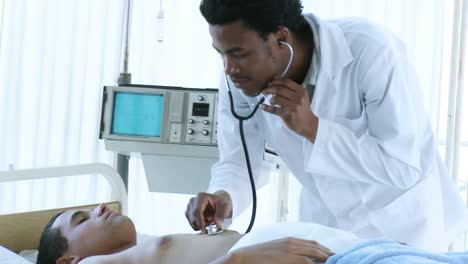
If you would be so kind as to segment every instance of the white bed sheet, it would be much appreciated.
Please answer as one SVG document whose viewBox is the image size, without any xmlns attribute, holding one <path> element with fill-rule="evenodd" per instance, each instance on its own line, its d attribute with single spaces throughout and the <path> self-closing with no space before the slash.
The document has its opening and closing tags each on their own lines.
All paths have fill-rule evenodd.
<svg viewBox="0 0 468 264">
<path fill-rule="evenodd" d="M 5 264 L 30 264 L 32 263 L 28 261 L 22 257 L 15 253 L 1 246 L 0 247 L 0 263 Z"/>
<path fill-rule="evenodd" d="M 254 229 L 239 240 L 230 250 L 231 251 L 244 247 L 264 242 L 288 237 L 292 237 L 310 240 L 314 240 L 318 242 L 336 253 L 341 252 L 349 248 L 362 241 L 362 240 L 353 234 L 342 230 L 327 227 L 319 224 L 298 222 L 283 222 L 260 227 Z"/>
</svg>

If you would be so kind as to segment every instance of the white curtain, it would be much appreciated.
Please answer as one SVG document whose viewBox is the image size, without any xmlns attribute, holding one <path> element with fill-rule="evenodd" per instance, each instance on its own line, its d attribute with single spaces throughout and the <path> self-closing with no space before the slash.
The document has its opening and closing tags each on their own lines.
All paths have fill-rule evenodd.
<svg viewBox="0 0 468 264">
<path fill-rule="evenodd" d="M 102 88 L 106 84 L 115 84 L 119 71 L 124 9 L 126 2 L 111 0 L 4 0 L 1 20 L 0 66 L 0 170 L 30 168 L 96 162 L 112 162 L 112 154 L 105 151 L 98 137 Z M 97 180 L 88 176 L 29 183 L 5 184 L 0 185 L 0 212 L 24 211 L 38 208 L 71 205 L 95 200 L 105 184 L 103 180 Z"/>
</svg>

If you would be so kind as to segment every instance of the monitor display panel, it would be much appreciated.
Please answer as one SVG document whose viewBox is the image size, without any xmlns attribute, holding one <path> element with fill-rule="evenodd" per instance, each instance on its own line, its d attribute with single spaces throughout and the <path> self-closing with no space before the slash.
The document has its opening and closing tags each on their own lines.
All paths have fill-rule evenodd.
<svg viewBox="0 0 468 264">
<path fill-rule="evenodd" d="M 114 98 L 114 108 L 112 122 L 112 134 L 159 137 L 161 136 L 161 130 L 164 106 L 164 96 L 159 94 L 149 94 L 122 92 L 116 92 Z"/>
</svg>

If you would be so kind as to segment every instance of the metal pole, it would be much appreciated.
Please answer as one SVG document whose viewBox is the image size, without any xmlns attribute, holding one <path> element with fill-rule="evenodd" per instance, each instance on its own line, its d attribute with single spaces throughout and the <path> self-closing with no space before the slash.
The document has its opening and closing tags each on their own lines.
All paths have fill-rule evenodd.
<svg viewBox="0 0 468 264">
<path fill-rule="evenodd" d="M 452 46 L 451 65 L 450 69 L 451 73 L 450 78 L 448 110 L 447 123 L 447 137 L 445 158 L 445 162 L 448 169 L 450 173 L 456 181 L 455 175 L 453 173 L 453 159 L 454 137 L 455 125 L 456 105 L 456 101 L 458 81 L 459 68 L 458 67 L 460 52 L 460 32 L 462 16 L 461 10 L 462 8 L 462 0 L 455 0 L 454 7 L 453 29 L 452 40 Z"/>
<path fill-rule="evenodd" d="M 460 37 L 460 43 L 459 68 L 457 69 L 459 73 L 458 76 L 458 83 L 456 97 L 456 105 L 454 127 L 454 146 L 453 153 L 453 176 L 456 181 L 458 178 L 458 169 L 460 149 L 461 142 L 460 141 L 461 137 L 462 117 L 463 101 L 463 97 L 465 82 L 466 60 L 465 62 L 467 36 L 468 14 L 468 2 L 464 0 L 462 8 L 462 17 Z"/>
<path fill-rule="evenodd" d="M 129 48 L 129 41 L 131 20 L 132 6 L 132 0 L 127 0 L 127 4 L 125 14 L 125 19 L 123 33 L 123 56 L 122 67 L 121 72 L 118 79 L 118 85 L 123 86 L 131 84 L 131 73 L 128 72 Z M 130 156 L 118 153 L 116 155 L 116 169 L 122 178 L 122 179 L 128 192 L 128 182 L 129 166 L 129 162 Z"/>
<path fill-rule="evenodd" d="M 120 175 L 127 191 L 128 193 L 128 182 L 129 166 L 129 162 L 130 156 L 129 156 L 122 154 L 117 153 L 116 162 L 116 169 L 117 171 Z"/>
<path fill-rule="evenodd" d="M 452 52 L 451 80 L 449 98 L 449 116 L 447 132 L 447 143 L 446 162 L 455 183 L 458 184 L 458 168 L 460 144 L 460 138 L 462 114 L 464 81 L 465 63 L 467 28 L 467 20 L 468 4 L 466 0 L 460 0 L 455 2 L 455 9 L 453 31 L 453 48 L 456 47 Z M 455 242 L 449 246 L 449 251 L 453 251 Z M 464 235 L 465 240 L 464 243 L 466 248 L 466 229 Z"/>
</svg>

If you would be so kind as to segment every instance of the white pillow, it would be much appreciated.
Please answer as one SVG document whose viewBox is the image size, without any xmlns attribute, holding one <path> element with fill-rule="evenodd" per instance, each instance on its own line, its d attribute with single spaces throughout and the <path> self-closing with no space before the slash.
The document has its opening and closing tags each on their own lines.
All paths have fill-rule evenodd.
<svg viewBox="0 0 468 264">
<path fill-rule="evenodd" d="M 24 250 L 20 252 L 19 251 L 19 255 L 26 259 L 32 263 L 36 263 L 37 260 L 38 250 Z"/>
<path fill-rule="evenodd" d="M 22 257 L 7 249 L 1 246 L 0 247 L 0 263 L 5 264 L 30 264 L 32 263 L 28 261 Z"/>
</svg>

